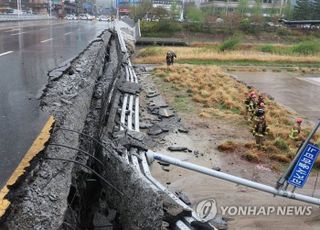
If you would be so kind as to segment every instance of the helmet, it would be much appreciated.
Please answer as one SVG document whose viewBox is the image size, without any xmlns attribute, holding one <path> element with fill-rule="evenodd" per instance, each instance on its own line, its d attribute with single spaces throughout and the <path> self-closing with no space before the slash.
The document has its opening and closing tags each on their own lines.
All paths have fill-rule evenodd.
<svg viewBox="0 0 320 230">
<path fill-rule="evenodd" d="M 258 109 L 255 115 L 260 118 L 262 116 L 264 116 L 265 112 L 264 110 L 260 108 L 261 109 Z"/>
<path fill-rule="evenodd" d="M 265 106 L 265 105 L 262 101 L 259 105 L 259 107 L 264 108 Z"/>
<path fill-rule="evenodd" d="M 296 123 L 302 123 L 303 119 L 301 118 L 296 118 Z"/>
</svg>

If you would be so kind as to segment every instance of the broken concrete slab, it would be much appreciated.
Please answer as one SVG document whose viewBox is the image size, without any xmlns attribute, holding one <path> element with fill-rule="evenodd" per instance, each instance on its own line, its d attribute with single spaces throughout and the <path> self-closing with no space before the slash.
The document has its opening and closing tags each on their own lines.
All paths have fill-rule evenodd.
<svg viewBox="0 0 320 230">
<path fill-rule="evenodd" d="M 160 108 L 158 112 L 158 115 L 165 118 L 169 118 L 175 116 L 174 112 L 172 110 L 165 108 Z"/>
<path fill-rule="evenodd" d="M 138 83 L 130 82 L 123 80 L 117 83 L 117 87 L 120 92 L 125 93 L 136 95 L 140 93 L 141 89 L 141 87 Z"/>
<path fill-rule="evenodd" d="M 180 133 L 189 133 L 189 130 L 185 128 L 181 127 L 179 127 L 178 130 Z"/>
<path fill-rule="evenodd" d="M 139 125 L 140 129 L 147 129 L 153 126 L 153 124 L 144 122 L 140 122 Z"/>
<path fill-rule="evenodd" d="M 169 130 L 165 128 L 160 126 L 161 125 L 155 124 L 150 128 L 149 127 L 148 134 L 151 135 L 158 135 L 165 132 L 168 132 Z"/>
<path fill-rule="evenodd" d="M 153 98 L 160 95 L 158 94 L 160 93 L 155 93 L 157 92 L 153 93 L 149 93 L 145 96 L 148 98 Z"/>
</svg>

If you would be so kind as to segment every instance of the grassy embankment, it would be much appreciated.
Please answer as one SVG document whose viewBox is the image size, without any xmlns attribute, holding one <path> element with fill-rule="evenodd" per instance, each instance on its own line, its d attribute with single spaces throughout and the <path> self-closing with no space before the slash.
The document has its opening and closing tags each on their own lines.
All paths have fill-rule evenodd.
<svg viewBox="0 0 320 230">
<path fill-rule="evenodd" d="M 169 68 L 165 66 L 156 68 L 154 72 L 156 79 L 163 89 L 172 89 L 166 91 L 166 95 L 173 98 L 173 105 L 178 111 L 188 113 L 192 112 L 200 117 L 214 121 L 214 119 L 226 119 L 238 125 L 245 125 L 249 130 L 252 125 L 246 122 L 244 117 L 245 111 L 244 102 L 246 93 L 250 90 L 245 85 L 224 74 L 220 68 L 215 66 L 176 65 Z M 274 169 L 279 169 L 279 165 L 290 162 L 293 158 L 297 149 L 296 144 L 290 140 L 288 136 L 291 128 L 293 126 L 296 115 L 288 111 L 272 100 L 266 99 L 266 118 L 271 131 L 265 143 L 267 150 L 258 150 L 255 145 L 253 136 L 252 141 L 245 143 L 238 143 L 233 140 L 229 140 L 219 145 L 218 149 L 224 152 L 233 152 L 237 153 L 246 160 L 254 162 L 271 163 Z M 303 127 L 302 136 L 306 136 L 311 127 Z M 315 164 L 320 168 L 320 160 Z"/>
<path fill-rule="evenodd" d="M 178 57 L 176 62 L 182 64 L 203 64 L 205 65 L 212 64 L 231 67 L 238 66 L 245 66 L 249 68 L 255 68 L 260 65 L 263 68 L 268 66 L 285 68 L 286 70 L 293 71 L 300 70 L 304 72 L 310 71 L 313 72 L 320 72 L 320 47 L 316 41 L 307 41 L 294 45 L 273 45 L 269 44 L 263 45 L 255 45 L 241 44 L 235 39 L 230 39 L 221 44 L 213 43 L 199 44 L 194 44 L 190 47 L 151 47 L 145 48 L 139 51 L 136 58 L 136 63 L 153 63 L 155 64 L 164 63 L 166 52 L 173 49 L 176 53 Z"/>
</svg>

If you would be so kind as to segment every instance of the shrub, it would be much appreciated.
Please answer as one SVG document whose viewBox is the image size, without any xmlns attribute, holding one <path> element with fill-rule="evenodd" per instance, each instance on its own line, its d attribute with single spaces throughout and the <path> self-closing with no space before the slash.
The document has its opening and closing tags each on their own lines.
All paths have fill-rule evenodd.
<svg viewBox="0 0 320 230">
<path fill-rule="evenodd" d="M 258 33 L 260 29 L 258 25 L 259 24 L 254 23 L 250 23 L 252 22 L 247 18 L 240 20 L 240 30 L 246 33 L 252 34 L 256 34 Z"/>
<path fill-rule="evenodd" d="M 281 138 L 276 138 L 275 142 L 274 143 L 275 146 L 280 150 L 285 151 L 289 151 L 289 147 L 286 141 Z"/>
<path fill-rule="evenodd" d="M 144 57 L 153 56 L 158 54 L 160 54 L 158 53 L 162 51 L 159 48 L 155 47 L 149 47 L 147 48 L 146 48 L 139 52 L 137 56 L 140 57 Z"/>
<path fill-rule="evenodd" d="M 232 152 L 236 150 L 238 146 L 237 145 L 237 144 L 232 141 L 229 140 L 219 145 L 218 146 L 218 150 L 224 152 Z"/>
<path fill-rule="evenodd" d="M 268 44 L 261 47 L 261 49 L 262 52 L 270 53 L 274 53 L 274 46 L 270 45 L 272 44 Z"/>
<path fill-rule="evenodd" d="M 231 38 L 229 39 L 224 42 L 223 43 L 220 47 L 219 45 L 219 50 L 223 52 L 223 51 L 228 50 L 233 50 L 237 44 L 238 45 L 240 43 L 240 39 L 238 38 Z"/>
<path fill-rule="evenodd" d="M 293 47 L 292 52 L 305 55 L 313 55 L 319 52 L 320 50 L 319 43 L 315 41 L 304 41 Z"/>
<path fill-rule="evenodd" d="M 250 162 L 254 162 L 256 163 L 260 162 L 259 155 L 258 157 L 257 153 L 251 152 L 245 152 L 247 153 L 243 153 L 241 156 L 242 158 Z"/>
</svg>

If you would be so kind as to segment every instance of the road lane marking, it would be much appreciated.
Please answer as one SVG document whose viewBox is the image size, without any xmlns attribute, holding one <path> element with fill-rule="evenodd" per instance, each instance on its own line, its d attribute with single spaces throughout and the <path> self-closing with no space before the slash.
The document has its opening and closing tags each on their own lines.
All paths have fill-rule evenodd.
<svg viewBox="0 0 320 230">
<path fill-rule="evenodd" d="M 71 34 L 73 32 L 69 32 L 67 33 L 63 34 L 66 36 Z"/>
<path fill-rule="evenodd" d="M 12 34 L 10 35 L 12 36 L 28 33 L 26 32 L 22 32 L 18 33 Z"/>
<path fill-rule="evenodd" d="M 18 31 L 21 29 L 13 29 L 9 30 L 3 31 L 7 33 L 7 32 L 11 32 Z"/>
<path fill-rule="evenodd" d="M 14 51 L 6 51 L 8 52 L 0 53 L 0 57 L 11 53 Z"/>
<path fill-rule="evenodd" d="M 43 43 L 53 40 L 53 38 L 49 38 L 51 39 L 47 39 L 40 42 Z"/>
<path fill-rule="evenodd" d="M 40 133 L 34 141 L 32 145 L 23 158 L 9 179 L 6 184 L 0 191 L 0 218 L 4 215 L 6 211 L 10 204 L 9 200 L 5 199 L 5 197 L 9 192 L 9 187 L 16 183 L 18 181 L 19 177 L 23 175 L 28 167 L 30 166 L 30 163 L 33 158 L 44 149 L 46 142 L 49 140 L 50 136 L 50 132 L 52 128 L 54 121 L 54 117 L 50 116 Z"/>
</svg>

